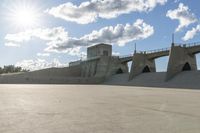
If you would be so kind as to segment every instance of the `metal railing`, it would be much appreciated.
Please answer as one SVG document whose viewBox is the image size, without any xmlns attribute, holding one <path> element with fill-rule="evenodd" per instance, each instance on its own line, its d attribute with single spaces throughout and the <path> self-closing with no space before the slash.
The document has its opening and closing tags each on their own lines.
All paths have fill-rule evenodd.
<svg viewBox="0 0 200 133">
<path fill-rule="evenodd" d="M 136 53 L 147 54 L 157 53 L 162 52 L 168 51 L 172 48 L 169 47 L 167 48 L 158 49 L 146 51 L 136 51 Z M 127 55 L 119 56 L 120 59 L 124 58 L 128 58 L 133 56 L 135 54 L 131 54 Z"/>
<path fill-rule="evenodd" d="M 192 43 L 175 43 L 175 46 L 179 46 L 186 47 L 187 49 L 187 47 L 200 46 L 200 42 L 194 42 Z"/>
<path fill-rule="evenodd" d="M 163 52 L 168 51 L 172 48 L 169 47 L 167 48 L 158 49 L 146 51 L 137 51 L 136 53 L 149 54 Z"/>
<path fill-rule="evenodd" d="M 169 48 L 166 48 L 158 49 L 147 51 L 145 52 L 148 54 L 155 53 L 168 51 L 172 48 L 167 47 Z"/>
</svg>

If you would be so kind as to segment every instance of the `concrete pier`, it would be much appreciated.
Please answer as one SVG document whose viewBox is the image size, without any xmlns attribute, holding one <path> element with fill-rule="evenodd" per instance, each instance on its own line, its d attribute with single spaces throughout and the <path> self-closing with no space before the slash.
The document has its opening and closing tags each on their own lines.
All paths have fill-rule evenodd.
<svg viewBox="0 0 200 133">
<path fill-rule="evenodd" d="M 147 54 L 143 53 L 135 53 L 133 57 L 133 62 L 131 67 L 131 71 L 130 74 L 129 79 L 133 79 L 136 75 L 137 76 L 142 73 L 149 72 L 156 72 L 155 60 L 153 59 L 149 59 Z"/>
<path fill-rule="evenodd" d="M 180 46 L 172 46 L 171 49 L 169 58 L 168 69 L 167 67 L 166 81 L 170 80 L 172 78 L 179 73 L 183 71 L 196 70 L 197 70 L 196 58 L 195 54 L 194 54 L 189 50 L 191 49 L 186 47 Z"/>
<path fill-rule="evenodd" d="M 129 79 L 130 80 L 142 73 L 151 72 L 156 72 L 155 59 L 158 58 L 165 56 L 168 56 L 169 54 L 169 49 L 161 49 L 157 51 L 153 51 L 148 53 L 147 52 L 137 53 L 134 54 L 133 57 L 132 63 L 131 70 L 130 74 Z"/>
</svg>

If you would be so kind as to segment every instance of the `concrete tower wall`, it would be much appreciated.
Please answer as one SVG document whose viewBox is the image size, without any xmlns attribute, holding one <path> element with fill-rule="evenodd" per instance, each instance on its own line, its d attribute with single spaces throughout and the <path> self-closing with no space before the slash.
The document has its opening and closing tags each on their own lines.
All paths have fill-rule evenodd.
<svg viewBox="0 0 200 133">
<path fill-rule="evenodd" d="M 81 77 L 91 77 L 95 76 L 96 72 L 97 66 L 99 59 L 94 59 L 96 60 L 91 60 L 85 61 L 81 63 Z"/>
<path fill-rule="evenodd" d="M 99 56 L 112 56 L 112 45 L 104 44 L 97 44 L 99 45 L 92 46 L 87 48 L 87 57 L 88 59 Z"/>
<path fill-rule="evenodd" d="M 97 59 L 86 61 L 81 64 L 81 76 L 84 77 L 107 77 L 117 73 L 117 71 L 121 69 L 123 73 L 128 73 L 128 67 L 127 63 L 121 63 L 121 62 L 118 57 L 114 57 L 102 56 Z"/>
</svg>

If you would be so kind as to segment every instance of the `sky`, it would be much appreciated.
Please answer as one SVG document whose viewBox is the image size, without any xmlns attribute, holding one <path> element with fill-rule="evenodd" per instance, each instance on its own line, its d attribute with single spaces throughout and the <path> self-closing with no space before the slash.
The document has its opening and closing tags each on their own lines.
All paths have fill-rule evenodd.
<svg viewBox="0 0 200 133">
<path fill-rule="evenodd" d="M 70 61 L 74 61 L 86 57 L 86 50 L 88 46 L 94 45 L 100 43 L 107 43 L 113 45 L 113 55 L 127 55 L 132 54 L 136 43 L 138 52 L 170 47 L 172 40 L 172 35 L 174 32 L 175 38 L 175 43 L 183 43 L 200 42 L 200 16 L 199 0 L 1 0 L 0 3 L 0 58 L 1 56 L 0 65 L 1 66 L 13 64 L 27 69 L 34 70 L 52 67 L 60 67 L 67 66 Z M 168 59 L 168 57 L 163 57 L 156 60 L 157 71 L 166 71 Z M 200 55 L 197 55 L 198 68 L 200 65 Z"/>
</svg>

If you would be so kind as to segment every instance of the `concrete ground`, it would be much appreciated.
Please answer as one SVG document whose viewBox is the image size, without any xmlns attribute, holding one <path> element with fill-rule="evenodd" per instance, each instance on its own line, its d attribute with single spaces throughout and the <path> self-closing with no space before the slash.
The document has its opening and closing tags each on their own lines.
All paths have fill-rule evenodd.
<svg viewBox="0 0 200 133">
<path fill-rule="evenodd" d="M 157 88 L 148 88 L 113 86 L 95 85 L 85 86 L 77 85 L 0 85 L 0 133 L 200 133 L 200 90 L 167 89 Z"/>
</svg>

